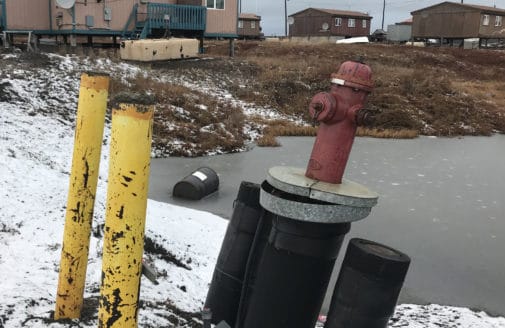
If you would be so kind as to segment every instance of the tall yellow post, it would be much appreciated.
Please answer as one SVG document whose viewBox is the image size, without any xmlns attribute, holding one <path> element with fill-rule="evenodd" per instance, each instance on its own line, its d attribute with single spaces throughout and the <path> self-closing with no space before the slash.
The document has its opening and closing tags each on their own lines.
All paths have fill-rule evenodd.
<svg viewBox="0 0 505 328">
<path fill-rule="evenodd" d="M 102 267 L 102 281 L 98 315 L 99 319 L 99 327 L 118 327 L 122 328 L 137 327 L 137 314 L 144 242 L 144 234 L 150 164 L 150 157 L 152 134 L 152 124 L 154 107 L 149 105 L 120 104 L 118 109 L 113 109 L 112 120 L 112 134 L 111 138 L 109 172 Z"/>
<path fill-rule="evenodd" d="M 55 312 L 54 319 L 79 318 L 83 302 L 83 296 L 88 258 L 89 242 L 98 176 L 106 108 L 107 104 L 109 81 L 109 76 L 104 74 L 90 73 L 84 73 L 81 77 L 73 155 L 68 198 L 67 203 L 63 241 Z"/>
</svg>

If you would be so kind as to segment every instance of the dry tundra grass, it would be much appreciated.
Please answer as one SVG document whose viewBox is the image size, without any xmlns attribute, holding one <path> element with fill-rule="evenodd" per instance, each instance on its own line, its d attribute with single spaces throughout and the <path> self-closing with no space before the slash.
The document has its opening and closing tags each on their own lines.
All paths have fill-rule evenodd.
<svg viewBox="0 0 505 328">
<path fill-rule="evenodd" d="M 180 85 L 162 83 L 140 76 L 125 83 L 113 80 L 111 94 L 127 90 L 147 90 L 154 95 L 158 103 L 154 132 L 155 145 L 165 153 L 184 156 L 203 155 L 211 150 L 234 151 L 244 146 L 243 130 L 246 119 L 262 130 L 263 137 L 256 142 L 260 145 L 279 146 L 276 136 L 314 136 L 318 129 L 309 125 L 308 103 L 315 94 L 329 89 L 329 76 L 343 61 L 363 56 L 374 72 L 375 87 L 366 107 L 378 113 L 372 126 L 358 129 L 358 135 L 385 138 L 413 138 L 419 135 L 457 136 L 462 135 L 487 135 L 505 132 L 505 53 L 497 51 L 442 48 L 416 48 L 405 46 L 371 44 L 367 45 L 310 44 L 282 42 L 241 42 L 236 43 L 236 58 L 228 58 L 228 42 L 207 42 L 206 56 L 213 60 L 189 61 L 151 64 L 147 69 L 161 74 L 177 72 L 192 79 L 213 79 L 239 99 L 261 106 L 266 106 L 297 119 L 297 123 L 283 121 L 246 118 L 240 109 L 225 101 L 206 96 L 203 91 L 189 89 Z"/>
<path fill-rule="evenodd" d="M 277 42 L 238 42 L 236 52 L 238 58 L 255 64 L 257 69 L 246 89 L 234 90 L 237 96 L 245 100 L 252 101 L 278 108 L 286 114 L 293 114 L 308 120 L 307 105 L 316 92 L 328 90 L 328 76 L 342 62 L 362 55 L 374 71 L 375 89 L 370 97 L 368 107 L 380 112 L 370 134 L 391 135 L 383 131 L 395 130 L 415 131 L 419 134 L 448 136 L 463 135 L 488 135 L 494 132 L 505 133 L 505 91 L 505 53 L 492 50 L 466 50 L 454 48 L 418 48 L 394 45 L 348 45 Z M 224 44 L 214 44 L 208 49 L 211 55 L 224 55 L 228 47 Z"/>
</svg>

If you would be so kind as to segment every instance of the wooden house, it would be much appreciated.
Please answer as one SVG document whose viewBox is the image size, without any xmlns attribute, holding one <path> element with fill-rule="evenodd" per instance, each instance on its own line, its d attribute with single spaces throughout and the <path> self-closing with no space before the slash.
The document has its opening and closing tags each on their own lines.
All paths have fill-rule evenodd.
<svg viewBox="0 0 505 328">
<path fill-rule="evenodd" d="M 347 38 L 351 37 L 368 36 L 370 33 L 370 26 L 372 17 L 365 13 L 360 12 L 325 9 L 309 8 L 293 14 L 289 16 L 289 36 L 297 37 L 300 36 L 334 36 Z"/>
<path fill-rule="evenodd" d="M 154 2 L 143 0 L 81 0 L 75 2 L 71 0 L 0 0 L 0 29 L 8 32 L 16 32 L 29 31 L 36 35 L 41 36 L 103 36 L 127 38 L 138 38 L 157 37 L 167 35 L 204 38 L 237 38 L 238 0 L 158 0 Z"/>
<path fill-rule="evenodd" d="M 479 38 L 480 40 L 501 39 L 505 39 L 505 28 L 503 25 L 503 18 L 505 15 L 505 10 L 497 8 L 463 3 L 447 2 L 443 2 L 435 5 L 414 11 L 411 13 L 413 17 L 412 30 L 412 37 L 415 39 L 439 39 L 443 42 L 451 42 L 457 39 Z"/>
<path fill-rule="evenodd" d="M 257 39 L 262 36 L 261 29 L 260 25 L 261 17 L 257 15 L 249 13 L 240 13 L 238 19 L 238 24 L 237 33 L 239 38 L 248 39 Z"/>
</svg>

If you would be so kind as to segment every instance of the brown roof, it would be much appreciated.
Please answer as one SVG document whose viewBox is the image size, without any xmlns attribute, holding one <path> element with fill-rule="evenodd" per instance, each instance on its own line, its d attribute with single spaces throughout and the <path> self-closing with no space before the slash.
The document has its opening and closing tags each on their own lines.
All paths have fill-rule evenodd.
<svg viewBox="0 0 505 328">
<path fill-rule="evenodd" d="M 397 23 L 394 24 L 396 25 L 411 25 L 413 24 L 413 20 L 412 17 L 410 18 L 405 20 Z"/>
<path fill-rule="evenodd" d="M 413 11 L 411 14 L 419 12 L 424 10 L 433 8 L 439 6 L 443 4 L 447 4 L 464 7 L 476 9 L 482 12 L 505 14 L 505 9 L 503 9 L 487 6 L 477 5 L 462 3 L 458 3 L 446 1 L 441 3 L 437 4 L 424 8 Z"/>
<path fill-rule="evenodd" d="M 354 17 L 373 18 L 366 13 L 354 11 L 347 11 L 330 9 L 314 8 L 308 8 L 290 15 L 291 16 L 301 13 L 307 10 L 314 10 L 324 12 L 329 14 L 333 16 L 350 17 Z"/>
<path fill-rule="evenodd" d="M 261 16 L 255 15 L 257 14 L 249 13 L 240 13 L 239 15 L 239 19 L 244 19 L 257 20 L 261 20 Z"/>
</svg>

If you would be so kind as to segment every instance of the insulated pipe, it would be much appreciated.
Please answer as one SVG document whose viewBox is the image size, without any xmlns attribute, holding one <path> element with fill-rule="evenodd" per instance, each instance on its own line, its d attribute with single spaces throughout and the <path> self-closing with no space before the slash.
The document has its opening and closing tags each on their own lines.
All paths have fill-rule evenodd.
<svg viewBox="0 0 505 328">
<path fill-rule="evenodd" d="M 66 210 L 65 223 L 55 311 L 54 316 L 55 320 L 64 319 L 72 319 L 79 318 L 82 306 L 88 258 L 90 233 L 92 224 L 93 210 L 98 177 L 103 133 L 108 94 L 109 76 L 105 74 L 83 73 L 81 77 L 77 114 L 76 127 L 69 191 Z"/>
<path fill-rule="evenodd" d="M 255 234 L 262 211 L 261 205 L 259 204 L 260 186 L 257 184 L 243 181 L 240 186 L 236 201 L 234 203 L 234 210 L 223 241 L 205 304 L 205 308 L 212 310 L 212 323 L 216 324 L 224 320 L 230 326 L 234 327 L 238 310 L 246 267 L 247 261 L 253 242 Z"/>
<path fill-rule="evenodd" d="M 333 294 L 326 322 L 324 328 L 387 328 L 389 319 L 393 314 L 411 259 L 406 255 L 390 247 L 366 240 L 355 238 L 350 241 Z"/>
<path fill-rule="evenodd" d="M 294 328 L 314 328 L 339 250 L 344 238 L 350 227 L 350 223 L 316 223 L 293 219 L 274 214 L 266 210 L 262 218 L 263 224 L 259 234 L 259 241 L 252 254 L 248 283 L 245 291 L 244 310 L 239 319 L 237 327 L 245 328 L 285 327 Z M 268 183 L 264 182 L 261 189 L 276 193 Z"/>
<path fill-rule="evenodd" d="M 102 267 L 102 279 L 98 313 L 99 327 L 137 327 L 137 318 L 144 238 L 144 234 L 147 200 L 153 116 L 154 108 L 151 104 L 121 104 L 112 112 L 112 127 L 106 213 Z"/>
</svg>

